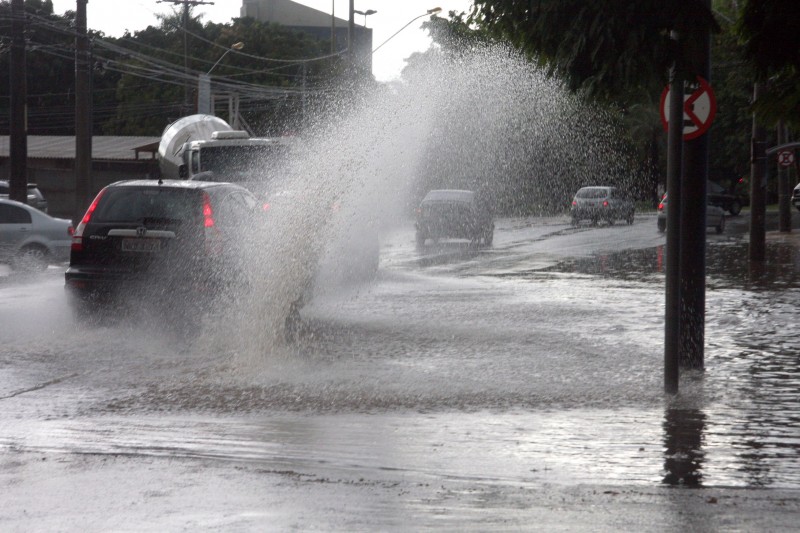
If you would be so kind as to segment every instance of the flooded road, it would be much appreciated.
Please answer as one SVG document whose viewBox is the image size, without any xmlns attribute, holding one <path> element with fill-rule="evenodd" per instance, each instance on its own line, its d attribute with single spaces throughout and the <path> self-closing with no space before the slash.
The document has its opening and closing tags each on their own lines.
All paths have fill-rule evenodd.
<svg viewBox="0 0 800 533">
<path fill-rule="evenodd" d="M 149 316 L 89 328 L 73 322 L 63 297 L 63 270 L 53 267 L 37 278 L 0 277 L 0 481 L 8 502 L 0 513 L 0 529 L 130 530 L 199 528 L 208 529 L 528 529 L 532 522 L 551 530 L 669 530 L 792 529 L 800 517 L 800 338 L 794 332 L 800 300 L 800 246 L 776 236 L 768 241 L 768 262 L 758 273 L 748 268 L 746 238 L 733 230 L 721 235 L 709 233 L 705 373 L 683 375 L 678 398 L 663 395 L 663 235 L 656 231 L 655 216 L 643 215 L 632 225 L 571 228 L 566 217 L 499 220 L 492 249 L 475 249 L 458 240 L 417 248 L 410 224 L 383 237 L 378 275 L 374 281 L 325 290 L 303 311 L 304 331 L 299 342 L 262 353 L 237 352 L 228 341 L 240 332 L 209 326 L 203 334 L 187 340 Z M 680 490 L 675 486 L 704 487 L 703 492 Z"/>
</svg>

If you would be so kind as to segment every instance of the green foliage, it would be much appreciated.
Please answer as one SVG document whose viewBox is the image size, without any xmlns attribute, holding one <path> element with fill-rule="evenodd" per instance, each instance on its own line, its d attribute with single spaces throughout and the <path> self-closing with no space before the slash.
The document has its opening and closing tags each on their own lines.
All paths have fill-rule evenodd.
<svg viewBox="0 0 800 533">
<path fill-rule="evenodd" d="M 698 71 L 702 59 L 692 44 L 708 30 L 717 28 L 714 18 L 701 0 L 598 0 L 590 2 L 583 0 L 476 0 L 469 22 L 510 43 L 566 82 L 572 91 L 580 89 L 597 98 L 614 100 L 633 87 L 660 87 L 666 83 L 668 70 L 676 60 L 684 67 L 688 75 Z M 670 37 L 670 30 L 678 31 L 681 37 L 678 47 Z"/>
</svg>

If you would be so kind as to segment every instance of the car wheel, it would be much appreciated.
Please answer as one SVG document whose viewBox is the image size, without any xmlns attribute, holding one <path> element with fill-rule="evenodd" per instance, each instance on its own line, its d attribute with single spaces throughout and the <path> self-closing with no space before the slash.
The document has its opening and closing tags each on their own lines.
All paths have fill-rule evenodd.
<svg viewBox="0 0 800 533">
<path fill-rule="evenodd" d="M 635 212 L 633 211 L 632 210 L 627 218 L 627 222 L 629 225 L 633 225 L 635 218 Z"/>
<path fill-rule="evenodd" d="M 612 216 L 607 219 L 607 222 L 609 226 L 613 226 L 615 222 L 615 220 Z"/>
<path fill-rule="evenodd" d="M 37 245 L 29 245 L 22 248 L 14 259 L 12 265 L 13 269 L 28 272 L 41 272 L 47 269 L 48 263 L 48 252 L 44 247 Z"/>
<path fill-rule="evenodd" d="M 416 235 L 416 242 L 417 246 L 422 246 L 425 244 L 426 238 L 425 234 L 417 230 Z"/>
<path fill-rule="evenodd" d="M 725 228 L 725 218 L 723 215 L 720 219 L 719 223 L 715 228 L 717 234 L 722 234 Z"/>
<path fill-rule="evenodd" d="M 738 216 L 740 213 L 742 208 L 741 204 L 738 200 L 734 200 L 731 204 L 729 210 L 730 214 L 734 216 Z"/>
<path fill-rule="evenodd" d="M 572 218 L 571 216 L 571 226 L 575 227 L 578 226 L 579 222 L 579 220 L 578 218 L 573 216 Z M 800 210 L 800 207 L 797 208 Z"/>
<path fill-rule="evenodd" d="M 664 219 L 658 219 L 657 222 L 657 227 L 659 232 L 665 232 L 666 228 L 666 220 Z"/>
</svg>

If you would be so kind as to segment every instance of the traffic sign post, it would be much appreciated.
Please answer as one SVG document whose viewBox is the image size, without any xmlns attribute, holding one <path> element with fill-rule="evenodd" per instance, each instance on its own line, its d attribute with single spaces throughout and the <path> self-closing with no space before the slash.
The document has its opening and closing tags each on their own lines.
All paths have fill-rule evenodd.
<svg viewBox="0 0 800 533">
<path fill-rule="evenodd" d="M 696 84 L 687 85 L 688 93 L 684 90 L 683 119 L 683 140 L 692 140 L 706 133 L 710 127 L 717 110 L 717 102 L 712 88 L 704 78 L 697 76 Z M 662 93 L 660 104 L 660 114 L 664 130 L 668 132 L 670 111 L 670 87 L 666 86 Z"/>
</svg>

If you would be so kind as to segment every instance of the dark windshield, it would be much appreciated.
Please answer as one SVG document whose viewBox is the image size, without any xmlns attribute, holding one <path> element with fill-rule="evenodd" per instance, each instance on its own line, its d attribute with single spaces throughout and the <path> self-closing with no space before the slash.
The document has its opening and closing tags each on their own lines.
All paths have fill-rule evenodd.
<svg viewBox="0 0 800 533">
<path fill-rule="evenodd" d="M 246 182 L 258 179 L 269 179 L 286 160 L 289 147 L 285 145 L 275 144 L 276 145 L 202 147 L 200 159 L 202 172 L 209 171 L 229 182 Z"/>
<path fill-rule="evenodd" d="M 168 189 L 121 187 L 106 189 L 92 217 L 92 222 L 135 222 L 149 219 L 190 220 L 202 216 L 201 204 L 198 190 Z"/>
</svg>

